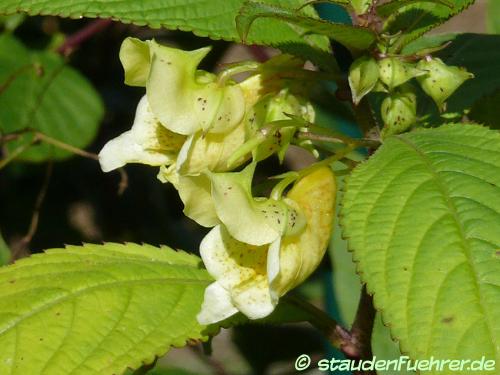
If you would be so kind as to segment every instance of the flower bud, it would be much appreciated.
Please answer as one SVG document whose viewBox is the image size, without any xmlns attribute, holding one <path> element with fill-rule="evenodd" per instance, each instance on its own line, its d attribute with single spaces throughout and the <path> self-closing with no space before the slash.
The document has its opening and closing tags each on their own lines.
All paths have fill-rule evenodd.
<svg viewBox="0 0 500 375">
<path fill-rule="evenodd" d="M 455 66 L 447 66 L 443 61 L 438 58 L 422 59 L 417 66 L 420 69 L 428 72 L 424 75 L 417 78 L 424 92 L 432 98 L 438 107 L 440 111 L 445 110 L 445 102 L 465 81 L 474 77 L 472 73 L 467 72 L 464 68 L 460 68 Z"/>
<path fill-rule="evenodd" d="M 357 106 L 362 98 L 370 92 L 371 92 L 377 83 L 379 78 L 379 69 L 376 62 L 373 58 L 367 56 L 363 56 L 352 63 L 349 71 L 349 75 L 348 79 L 352 94 L 353 101 Z"/>
<path fill-rule="evenodd" d="M 391 90 L 398 86 L 399 86 L 413 78 L 427 73 L 422 70 L 417 69 L 414 65 L 404 62 L 399 59 L 395 57 L 388 57 L 390 58 L 385 58 L 379 61 L 378 62 L 380 77 L 381 82 L 383 83 Z"/>
<path fill-rule="evenodd" d="M 383 138 L 390 135 L 398 134 L 407 130 L 416 120 L 417 101 L 416 96 L 411 87 L 405 86 L 401 90 L 386 97 L 382 103 L 381 108 L 381 116 L 384 122 L 384 127 L 382 131 L 382 136 Z"/>
</svg>

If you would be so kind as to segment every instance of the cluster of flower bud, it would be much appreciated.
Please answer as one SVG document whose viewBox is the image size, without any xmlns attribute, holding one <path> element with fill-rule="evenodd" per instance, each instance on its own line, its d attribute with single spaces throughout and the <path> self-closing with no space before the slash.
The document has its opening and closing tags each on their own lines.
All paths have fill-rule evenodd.
<svg viewBox="0 0 500 375">
<path fill-rule="evenodd" d="M 356 105 L 370 92 L 382 92 L 387 94 L 381 105 L 381 117 L 384 123 L 382 131 L 382 138 L 387 136 L 404 132 L 417 122 L 417 91 L 410 81 L 415 78 L 425 93 L 433 99 L 440 111 L 444 111 L 446 107 L 446 100 L 467 80 L 474 76 L 462 68 L 446 65 L 440 58 L 425 57 L 416 63 L 406 61 L 402 56 L 385 57 L 378 60 L 369 56 L 364 56 L 354 61 L 350 68 L 349 80 L 353 101 Z"/>
<path fill-rule="evenodd" d="M 102 169 L 107 172 L 129 163 L 141 163 L 159 167 L 158 178 L 175 186 L 184 205 L 184 213 L 199 224 L 212 229 L 202 241 L 200 252 L 207 269 L 216 281 L 207 288 L 199 322 L 208 324 L 224 319 L 240 311 L 252 319 L 262 318 L 272 312 L 280 297 L 311 274 L 323 257 L 331 231 L 335 194 L 335 180 L 330 168 L 318 168 L 298 179 L 285 197 L 280 193 L 265 197 L 253 197 L 252 182 L 256 163 L 274 154 L 282 158 L 300 124 L 314 121 L 314 110 L 309 101 L 302 96 L 304 88 L 300 80 L 287 79 L 285 72 L 300 72 L 304 63 L 291 56 L 281 55 L 263 64 L 248 64 L 251 75 L 240 83 L 230 80 L 231 72 L 245 71 L 245 64 L 235 65 L 216 75 L 197 68 L 210 49 L 205 47 L 194 51 L 185 51 L 161 45 L 156 42 L 127 38 L 122 45 L 120 56 L 125 72 L 125 81 L 128 85 L 145 87 L 146 93 L 139 103 L 132 128 L 106 144 L 98 155 Z M 231 172 L 251 160 L 240 172 Z"/>
</svg>

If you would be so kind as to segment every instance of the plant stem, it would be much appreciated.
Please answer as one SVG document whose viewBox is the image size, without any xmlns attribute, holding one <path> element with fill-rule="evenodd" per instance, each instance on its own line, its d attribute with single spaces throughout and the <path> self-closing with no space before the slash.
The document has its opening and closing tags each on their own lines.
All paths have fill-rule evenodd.
<svg viewBox="0 0 500 375">
<path fill-rule="evenodd" d="M 308 322 L 321 332 L 328 340 L 332 346 L 340 350 L 350 342 L 350 332 L 347 330 L 323 311 L 303 299 L 293 296 L 287 296 L 286 298 L 289 303 L 297 307 L 311 317 Z"/>
<path fill-rule="evenodd" d="M 17 148 L 10 154 L 3 159 L 0 160 L 0 170 L 7 165 L 23 152 L 25 151 L 34 144 L 40 141 L 50 144 L 56 147 L 77 155 L 97 161 L 99 160 L 98 155 L 78 148 L 46 135 L 36 130 L 30 129 L 24 129 L 22 130 L 4 135 L 0 135 L 0 144 L 5 143 L 19 139 L 23 134 L 32 134 L 33 136 L 30 142 L 23 144 Z M 122 167 L 117 170 L 120 174 L 120 180 L 118 190 L 118 195 L 122 195 L 128 186 L 128 175 Z"/>
<path fill-rule="evenodd" d="M 371 340 L 375 316 L 375 310 L 373 304 L 373 298 L 367 292 L 366 285 L 364 285 L 361 292 L 360 299 L 354 322 L 351 329 L 351 341 L 342 349 L 349 358 L 361 360 L 373 359 L 372 358 Z M 359 372 L 355 372 L 354 375 L 363 374 L 371 374 L 375 375 L 376 371 L 361 371 Z"/>
<path fill-rule="evenodd" d="M 372 298 L 366 291 L 366 287 L 363 287 L 359 304 L 355 319 L 351 331 L 345 328 L 317 307 L 302 299 L 292 296 L 285 297 L 288 303 L 292 304 L 304 312 L 309 316 L 308 322 L 321 332 L 328 340 L 332 346 L 342 351 L 347 358 L 354 360 L 361 360 L 372 359 L 371 342 L 371 338 L 375 315 L 375 310 L 372 302 Z M 354 373 L 357 375 L 375 374 L 375 372 L 365 371 Z"/>
<path fill-rule="evenodd" d="M 364 138 L 365 139 L 347 139 L 344 137 L 334 136 L 314 133 L 309 131 L 299 131 L 296 135 L 297 138 L 302 139 L 308 139 L 313 141 L 317 141 L 330 143 L 343 144 L 351 144 L 356 145 L 359 147 L 375 147 L 380 144 L 378 141 Z"/>
<path fill-rule="evenodd" d="M 103 30 L 111 24 L 113 20 L 107 19 L 99 19 L 91 22 L 84 27 L 80 30 L 73 34 L 67 37 L 63 44 L 56 51 L 65 56 L 69 55 L 82 43 L 91 37 L 95 34 Z"/>
<path fill-rule="evenodd" d="M 56 147 L 70 152 L 80 156 L 95 160 L 99 159 L 97 154 L 88 152 L 84 150 L 75 147 L 48 136 L 42 133 L 37 131 L 35 134 L 38 140 L 43 141 Z"/>
</svg>

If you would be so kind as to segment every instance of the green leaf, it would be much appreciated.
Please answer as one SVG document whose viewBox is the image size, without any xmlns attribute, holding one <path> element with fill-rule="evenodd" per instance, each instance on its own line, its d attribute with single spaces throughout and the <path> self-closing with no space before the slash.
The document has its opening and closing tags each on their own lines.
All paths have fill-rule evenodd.
<svg viewBox="0 0 500 375">
<path fill-rule="evenodd" d="M 488 28 L 489 32 L 494 33 L 500 34 L 500 2 L 497 0 L 489 0 L 487 6 L 487 16 L 488 14 L 487 19 Z"/>
<path fill-rule="evenodd" d="M 382 321 L 381 314 L 377 313 L 376 315 L 373 329 L 371 342 L 373 354 L 377 359 L 390 361 L 394 360 L 398 361 L 402 354 L 399 349 L 398 343 L 392 340 L 389 328 L 384 325 Z M 401 371 L 393 370 L 393 369 L 384 371 L 380 370 L 376 371 L 378 375 L 391 375 L 412 374 L 416 374 L 412 371 L 407 371 L 404 367 Z"/>
<path fill-rule="evenodd" d="M 390 326 L 394 338 L 400 341 L 402 351 L 413 358 L 480 359 L 483 355 L 488 359 L 500 359 L 500 269 L 500 133 L 477 125 L 454 124 L 432 129 L 426 129 L 387 138 L 380 149 L 366 162 L 357 167 L 348 181 L 342 211 L 342 223 L 362 279 L 374 297 L 375 306 L 381 312 L 385 323 Z"/>
<path fill-rule="evenodd" d="M 11 252 L 0 231 L 0 266 L 8 264 L 11 258 Z"/>
<path fill-rule="evenodd" d="M 35 52 L 29 50 L 11 35 L 4 34 L 0 36 L 0 112 L 0 132 L 9 133 L 24 130 L 29 128 L 37 130 L 57 140 L 79 148 L 84 148 L 93 140 L 104 112 L 102 103 L 98 95 L 87 80 L 64 62 L 63 58 L 52 52 Z M 25 151 L 19 158 L 28 161 L 40 161 L 48 159 L 59 159 L 72 155 L 68 152 L 45 143 L 41 143 Z M 8 143 L 11 150 L 30 141 L 31 133 L 18 141 Z"/>
<path fill-rule="evenodd" d="M 359 277 L 356 272 L 356 268 L 352 258 L 352 254 L 348 250 L 347 242 L 342 235 L 342 229 L 340 225 L 339 220 L 335 220 L 329 247 L 329 253 L 332 264 L 333 272 L 333 283 L 334 293 L 339 310 L 341 320 L 347 327 L 351 326 L 354 320 L 358 305 L 362 285 Z M 344 183 L 344 177 L 337 176 L 337 181 L 339 188 L 337 192 L 336 206 L 337 216 L 340 210 L 340 203 L 343 197 Z"/>
<path fill-rule="evenodd" d="M 197 323 L 196 316 L 200 309 L 205 288 L 212 280 L 200 264 L 200 258 L 165 247 L 159 248 L 147 245 L 106 243 L 102 245 L 69 246 L 65 249 L 55 249 L 19 261 L 13 265 L 0 269 L 0 367 L 0 374 L 122 374 L 127 367 L 136 368 L 143 363 L 151 363 L 156 356 L 162 355 L 172 346 L 184 346 L 188 340 L 202 340 L 206 338 L 205 328 Z"/>
<path fill-rule="evenodd" d="M 4 29 L 7 32 L 12 32 L 19 26 L 23 23 L 26 17 L 26 15 L 18 13 L 17 14 L 13 14 L 8 16 L 0 16 L 0 24 Z"/>
<path fill-rule="evenodd" d="M 236 21 L 238 31 L 242 37 L 242 39 L 246 39 L 247 33 L 253 29 L 252 24 L 259 18 L 268 18 L 280 20 L 298 26 L 301 30 L 301 34 L 316 34 L 323 35 L 337 41 L 352 50 L 364 50 L 371 46 L 377 37 L 374 32 L 366 28 L 342 24 L 333 23 L 326 21 L 306 16 L 295 11 L 294 9 L 254 2 L 246 2 L 241 9 Z"/>
<path fill-rule="evenodd" d="M 193 0 L 181 2 L 177 0 L 126 0 L 117 2 L 106 0 L 3 0 L 0 6 L 0 13 L 9 14 L 19 12 L 26 12 L 32 15 L 40 14 L 74 18 L 83 17 L 92 17 L 109 18 L 126 23 L 132 23 L 138 25 L 146 25 L 152 28 L 178 29 L 184 31 L 191 31 L 199 36 L 205 36 L 214 39 L 222 39 L 230 41 L 240 41 L 235 25 L 235 18 L 245 0 Z M 329 44 L 326 38 L 317 38 L 310 44 L 311 39 L 306 40 L 290 26 L 274 20 L 266 20 L 266 22 L 258 22 L 249 34 L 247 41 L 251 44 L 263 44 L 285 49 L 289 47 L 293 49 L 300 46 L 302 50 L 308 48 L 325 51 L 329 51 Z M 284 5 L 297 8 L 303 4 L 304 0 L 266 0 L 267 4 Z M 316 16 L 315 11 L 310 7 L 304 11 L 310 16 Z"/>
<path fill-rule="evenodd" d="M 402 30 L 403 33 L 396 43 L 391 48 L 391 52 L 396 52 L 410 42 L 418 38 L 428 31 L 440 25 L 455 15 L 459 14 L 476 1 L 474 0 L 453 0 L 453 7 L 436 2 L 422 2 L 412 3 L 400 9 L 389 17 L 385 23 L 384 28 L 384 32 L 391 34 L 396 34 Z"/>
<path fill-rule="evenodd" d="M 440 4 L 446 6 L 451 9 L 454 9 L 454 4 L 448 0 L 394 0 L 389 2 L 382 4 L 377 7 L 377 14 L 382 17 L 388 17 L 395 12 L 402 8 L 412 4 L 425 3 L 431 3 Z"/>
<path fill-rule="evenodd" d="M 476 102 L 472 107 L 470 112 L 468 115 L 469 118 L 474 121 L 488 126 L 495 129 L 500 129 L 500 88 L 491 95 L 488 95 L 483 97 Z"/>
</svg>

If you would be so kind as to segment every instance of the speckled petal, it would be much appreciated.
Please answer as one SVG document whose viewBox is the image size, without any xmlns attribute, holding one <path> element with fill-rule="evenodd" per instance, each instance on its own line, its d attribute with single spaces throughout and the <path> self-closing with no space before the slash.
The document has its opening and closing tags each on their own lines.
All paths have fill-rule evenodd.
<svg viewBox="0 0 500 375">
<path fill-rule="evenodd" d="M 239 310 L 252 319 L 256 319 L 266 316 L 273 310 L 275 305 L 272 301 L 269 291 L 266 271 L 267 253 L 267 246 L 253 246 L 234 240 L 222 225 L 218 225 L 209 232 L 203 240 L 200 246 L 200 254 L 208 271 L 224 289 L 228 290 L 233 303 Z"/>
<path fill-rule="evenodd" d="M 251 192 L 251 184 L 256 164 L 252 163 L 241 172 L 223 173 L 208 173 L 212 183 L 212 195 L 217 215 L 227 228 L 230 234 L 239 241 L 258 246 L 271 243 L 287 231 L 290 226 L 303 222 L 300 218 L 300 213 L 283 201 L 265 198 L 253 198 Z"/>
</svg>

